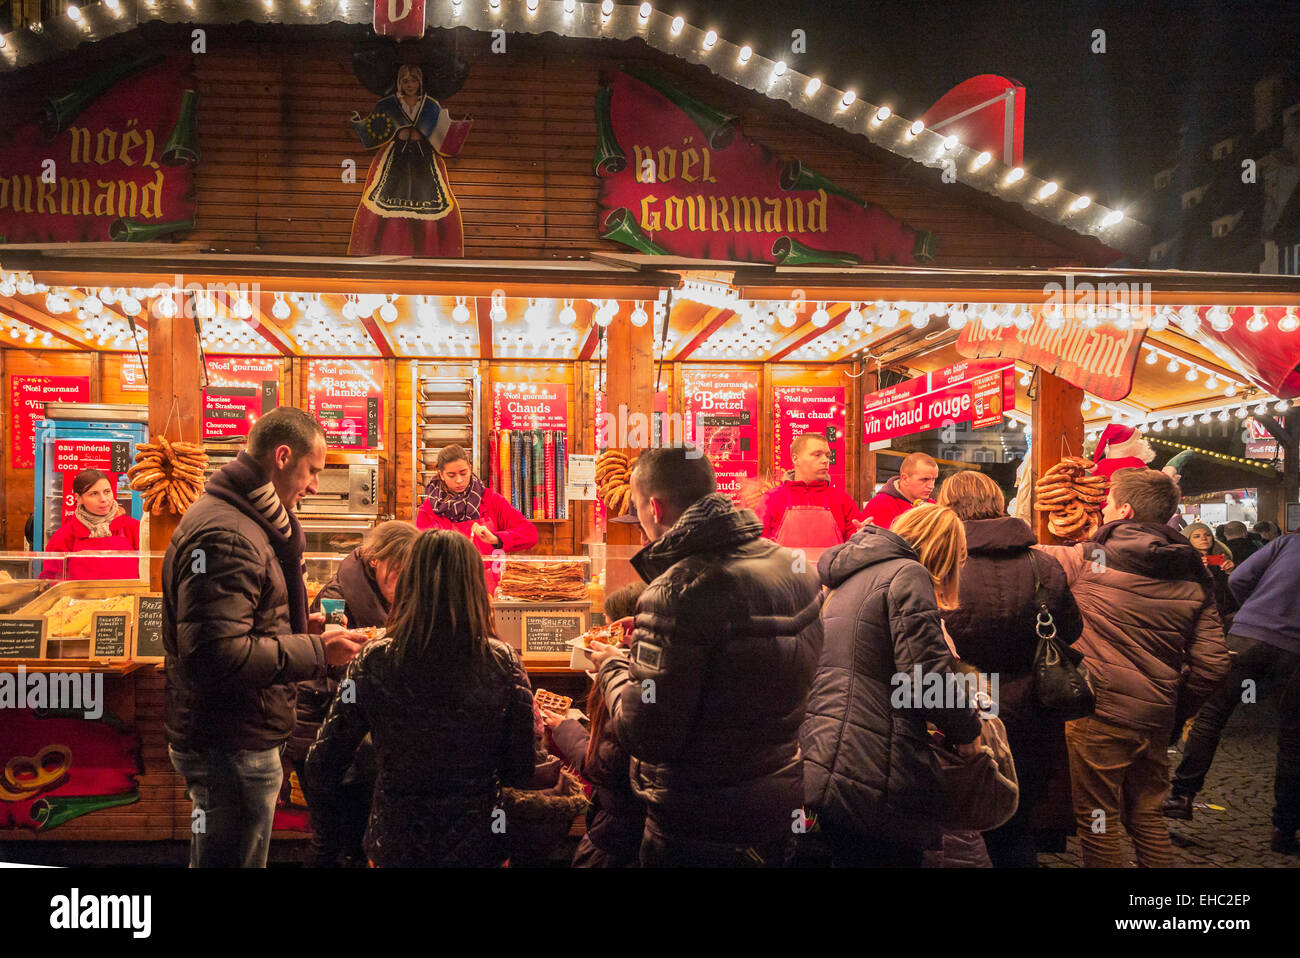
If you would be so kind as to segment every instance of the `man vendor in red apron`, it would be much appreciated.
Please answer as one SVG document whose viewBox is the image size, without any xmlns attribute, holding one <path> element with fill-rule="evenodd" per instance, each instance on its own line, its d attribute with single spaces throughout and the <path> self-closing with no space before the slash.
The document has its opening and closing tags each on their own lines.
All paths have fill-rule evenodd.
<svg viewBox="0 0 1300 958">
<path fill-rule="evenodd" d="M 796 437 L 791 446 L 793 477 L 768 493 L 763 506 L 764 536 L 788 547 L 805 549 L 827 548 L 845 541 L 860 527 L 863 513 L 847 493 L 831 486 L 829 479 L 830 465 L 830 448 L 824 434 L 807 433 Z"/>
<path fill-rule="evenodd" d="M 933 503 L 932 494 L 938 478 L 939 469 L 935 460 L 925 453 L 915 452 L 905 457 L 901 463 L 898 476 L 888 481 L 885 485 L 867 504 L 864 511 L 867 518 L 877 526 L 888 529 L 896 518 L 920 503 Z"/>
</svg>

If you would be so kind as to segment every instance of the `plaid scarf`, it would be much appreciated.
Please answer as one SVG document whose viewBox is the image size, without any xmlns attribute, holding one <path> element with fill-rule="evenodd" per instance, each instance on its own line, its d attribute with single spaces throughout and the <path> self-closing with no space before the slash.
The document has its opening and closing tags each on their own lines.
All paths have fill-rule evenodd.
<svg viewBox="0 0 1300 958">
<path fill-rule="evenodd" d="M 426 492 L 430 506 L 434 513 L 447 519 L 452 522 L 474 521 L 479 519 L 482 499 L 485 493 L 484 483 L 475 475 L 471 475 L 469 484 L 462 493 L 451 493 L 436 476 L 428 485 Z"/>
<path fill-rule="evenodd" d="M 99 516 L 89 512 L 79 503 L 75 510 L 75 517 L 89 530 L 89 538 L 100 538 L 112 536 L 111 524 L 118 516 L 123 515 L 124 511 L 118 503 L 114 502 L 111 512 L 104 516 Z"/>
</svg>

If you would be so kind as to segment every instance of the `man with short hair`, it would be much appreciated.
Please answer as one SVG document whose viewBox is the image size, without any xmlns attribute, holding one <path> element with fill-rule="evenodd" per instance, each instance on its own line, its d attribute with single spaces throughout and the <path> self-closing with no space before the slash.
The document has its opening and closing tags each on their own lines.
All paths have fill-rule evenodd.
<svg viewBox="0 0 1300 958">
<path fill-rule="evenodd" d="M 1247 526 L 1243 522 L 1234 520 L 1226 523 L 1223 528 L 1225 543 L 1231 552 L 1234 563 L 1240 565 L 1260 548 L 1249 537 Z"/>
<path fill-rule="evenodd" d="M 251 428 L 247 449 L 213 475 L 201 497 L 186 511 L 173 535 L 162 565 L 163 618 L 166 682 L 165 728 L 172 764 L 185 779 L 193 806 L 190 867 L 265 867 L 275 806 L 282 782 L 281 749 L 295 725 L 295 682 L 324 678 L 327 665 L 345 665 L 360 648 L 361 635 L 342 631 L 323 638 L 323 615 L 309 617 L 303 566 L 304 534 L 292 512 L 305 493 L 314 492 L 326 459 L 323 429 L 306 411 L 282 406 L 263 415 Z"/>
<path fill-rule="evenodd" d="M 852 498 L 842 490 L 830 485 L 830 448 L 826 437 L 819 433 L 806 433 L 796 437 L 791 446 L 793 477 L 767 493 L 762 508 L 764 536 L 790 548 L 827 548 L 845 541 L 860 527 L 864 515 Z"/>
<path fill-rule="evenodd" d="M 1060 561 L 1084 620 L 1083 636 L 1075 643 L 1094 679 L 1097 702 L 1094 714 L 1065 724 L 1074 807 L 1085 867 L 1123 867 L 1126 860 L 1117 825 L 1122 821 L 1136 849 L 1139 865 L 1164 868 L 1173 865 L 1168 830 L 1160 809 L 1169 787 L 1166 749 L 1178 715 L 1189 716 L 1215 690 L 1228 671 L 1229 662 L 1212 583 L 1196 550 L 1167 524 L 1178 505 L 1178 488 L 1168 475 L 1148 469 L 1130 468 L 1114 472 L 1103 512 L 1104 524 L 1091 539 L 1071 547 L 1037 546 Z"/>
<path fill-rule="evenodd" d="M 915 452 L 905 457 L 900 465 L 898 476 L 889 480 L 885 485 L 867 504 L 863 511 L 868 519 L 879 527 L 888 529 L 895 518 L 919 504 L 933 501 L 932 496 L 939 473 L 938 465 L 934 459 L 925 453 Z"/>
<path fill-rule="evenodd" d="M 631 476 L 631 497 L 649 543 L 630 560 L 648 586 L 638 600 L 630 652 L 593 643 L 598 680 L 617 736 L 630 753 L 633 788 L 648 806 L 640 859 L 644 866 L 784 866 L 792 859 L 796 834 L 803 829 L 802 759 L 798 734 L 822 642 L 819 584 L 793 552 L 761 537 L 762 525 L 752 511 L 736 509 L 729 498 L 716 492 L 715 472 L 706 458 L 689 449 L 666 447 L 643 451 Z"/>
</svg>

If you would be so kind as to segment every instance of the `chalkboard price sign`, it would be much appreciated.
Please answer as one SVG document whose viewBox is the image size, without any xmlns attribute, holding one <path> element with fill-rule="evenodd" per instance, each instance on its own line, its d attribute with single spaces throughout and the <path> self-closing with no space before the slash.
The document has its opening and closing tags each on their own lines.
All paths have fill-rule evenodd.
<svg viewBox="0 0 1300 958">
<path fill-rule="evenodd" d="M 129 655 L 130 621 L 128 613 L 95 613 L 92 617 L 92 640 L 91 659 L 125 659 Z"/>
<path fill-rule="evenodd" d="M 134 647 L 131 657 L 134 661 L 147 662 L 163 662 L 164 648 L 162 633 L 163 599 L 160 594 L 141 594 L 136 597 L 136 624 L 134 640 Z"/>
<path fill-rule="evenodd" d="M 579 610 L 570 612 L 530 612 L 521 614 L 523 640 L 522 649 L 524 655 L 552 655 L 558 658 L 568 659 L 572 650 L 567 643 L 586 631 L 587 612 Z"/>
<path fill-rule="evenodd" d="M 47 632 L 47 622 L 44 617 L 26 618 L 15 616 L 0 616 L 0 659 L 44 658 L 46 654 Z"/>
</svg>

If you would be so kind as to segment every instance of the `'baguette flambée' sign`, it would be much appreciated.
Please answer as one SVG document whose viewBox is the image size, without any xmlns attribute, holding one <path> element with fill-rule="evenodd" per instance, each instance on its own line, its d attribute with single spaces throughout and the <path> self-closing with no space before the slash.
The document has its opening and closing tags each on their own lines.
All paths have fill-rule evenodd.
<svg viewBox="0 0 1300 958">
<path fill-rule="evenodd" d="M 1071 321 L 1054 330 L 1047 324 L 1042 314 L 1038 313 L 1032 326 L 1024 330 L 1014 327 L 989 327 L 980 322 L 971 322 L 964 326 L 957 342 L 958 353 L 969 358 L 995 357 L 1020 360 L 1039 367 L 1104 400 L 1123 400 L 1131 391 L 1134 372 L 1145 330 L 1136 328 L 1121 330 L 1109 324 L 1090 329 Z"/>
</svg>

